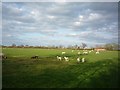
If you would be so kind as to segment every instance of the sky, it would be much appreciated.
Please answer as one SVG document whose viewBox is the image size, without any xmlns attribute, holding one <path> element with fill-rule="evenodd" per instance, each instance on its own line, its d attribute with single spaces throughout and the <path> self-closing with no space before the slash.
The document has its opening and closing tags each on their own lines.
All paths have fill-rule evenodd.
<svg viewBox="0 0 120 90">
<path fill-rule="evenodd" d="M 56 46 L 61 45 L 65 46 L 74 45 L 80 45 L 81 43 L 85 43 L 89 46 L 100 45 L 108 43 L 117 43 L 118 39 L 118 3 L 116 2 L 15 2 L 3 2 L 2 5 L 2 44 L 5 45 L 11 45 L 14 43 L 17 45 L 29 45 L 40 46 L 38 45 L 46 46 L 50 46 L 54 45 Z"/>
</svg>

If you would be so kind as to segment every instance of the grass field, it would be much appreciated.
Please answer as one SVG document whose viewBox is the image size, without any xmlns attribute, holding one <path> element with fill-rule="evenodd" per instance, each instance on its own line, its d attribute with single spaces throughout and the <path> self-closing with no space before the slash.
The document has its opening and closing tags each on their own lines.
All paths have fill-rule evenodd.
<svg viewBox="0 0 120 90">
<path fill-rule="evenodd" d="M 2 62 L 3 73 L 2 82 L 3 88 L 103 88 L 107 87 L 108 88 L 119 87 L 118 84 L 118 76 L 120 75 L 119 71 L 118 67 L 119 69 L 118 63 L 119 65 L 118 51 L 108 51 L 100 52 L 100 54 L 96 55 L 95 52 L 91 52 L 90 54 L 86 55 L 77 55 L 77 50 L 73 52 L 72 53 L 70 49 L 44 49 L 21 48 L 4 48 L 3 47 L 2 52 L 7 55 L 8 58 Z M 57 55 L 62 56 L 60 52 L 65 51 L 67 56 L 70 58 L 70 62 L 62 61 L 58 61 L 56 58 Z M 86 61 L 85 63 L 80 63 L 78 64 L 76 60 L 77 57 L 81 57 L 79 58 L 85 57 Z M 40 59 L 31 59 L 30 57 L 34 55 L 39 55 Z"/>
</svg>

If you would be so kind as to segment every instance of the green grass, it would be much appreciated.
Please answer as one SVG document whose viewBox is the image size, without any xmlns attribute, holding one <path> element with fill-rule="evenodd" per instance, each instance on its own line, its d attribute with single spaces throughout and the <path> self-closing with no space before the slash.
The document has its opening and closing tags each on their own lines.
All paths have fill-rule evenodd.
<svg viewBox="0 0 120 90">
<path fill-rule="evenodd" d="M 5 53 L 8 57 L 8 59 L 2 62 L 3 66 L 3 78 L 2 82 L 3 84 L 3 88 L 51 88 L 103 88 L 107 87 L 108 88 L 119 87 L 118 84 L 118 76 L 120 76 L 118 63 L 119 63 L 118 55 L 118 51 L 108 51 L 102 52 L 98 55 L 95 55 L 95 52 L 93 52 L 88 55 L 77 55 L 77 50 L 72 53 L 69 49 L 64 50 L 60 49 L 49 49 L 51 50 L 45 49 L 41 49 L 23 48 L 5 48 L 7 49 L 3 49 L 3 53 Z M 62 56 L 60 52 L 65 51 L 67 56 L 70 58 L 70 62 L 60 61 L 59 62 L 56 58 L 57 55 Z M 85 63 L 81 63 L 77 64 L 76 59 L 77 57 L 81 57 L 79 58 L 85 57 L 86 61 Z M 34 55 L 38 55 L 41 57 L 38 59 L 30 59 L 31 55 L 32 57 Z"/>
</svg>

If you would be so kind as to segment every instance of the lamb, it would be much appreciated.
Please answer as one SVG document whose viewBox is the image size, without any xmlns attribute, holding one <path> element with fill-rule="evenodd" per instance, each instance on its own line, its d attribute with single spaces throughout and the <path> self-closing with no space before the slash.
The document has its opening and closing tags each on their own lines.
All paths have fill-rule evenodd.
<svg viewBox="0 0 120 90">
<path fill-rule="evenodd" d="M 84 49 L 83 52 L 85 51 Z"/>
<path fill-rule="evenodd" d="M 80 58 L 78 56 L 77 60 L 78 64 L 80 62 Z"/>
<path fill-rule="evenodd" d="M 99 51 L 97 51 L 96 54 L 99 54 Z"/>
<path fill-rule="evenodd" d="M 80 52 L 78 52 L 78 55 L 80 55 Z"/>
<path fill-rule="evenodd" d="M 74 52 L 74 50 L 71 51 Z"/>
<path fill-rule="evenodd" d="M 2 59 L 7 59 L 7 56 L 3 55 L 5 56 L 2 56 Z"/>
<path fill-rule="evenodd" d="M 82 58 L 82 62 L 85 62 L 85 58 Z"/>
<path fill-rule="evenodd" d="M 89 52 L 84 52 L 82 53 L 87 55 L 88 53 Z"/>
<path fill-rule="evenodd" d="M 66 53 L 67 52 L 62 52 L 62 55 Z"/>
<path fill-rule="evenodd" d="M 57 59 L 61 61 L 63 59 L 61 57 L 57 56 Z"/>
<path fill-rule="evenodd" d="M 88 52 L 91 53 L 91 51 Z"/>
<path fill-rule="evenodd" d="M 1 53 L 0 54 L 0 60 L 5 59 L 7 59 L 7 56 L 5 54 Z"/>
<path fill-rule="evenodd" d="M 32 55 L 31 59 L 38 59 L 40 57 L 37 55 L 33 56 Z"/>
<path fill-rule="evenodd" d="M 69 61 L 69 58 L 68 57 L 64 57 L 65 61 Z"/>
</svg>

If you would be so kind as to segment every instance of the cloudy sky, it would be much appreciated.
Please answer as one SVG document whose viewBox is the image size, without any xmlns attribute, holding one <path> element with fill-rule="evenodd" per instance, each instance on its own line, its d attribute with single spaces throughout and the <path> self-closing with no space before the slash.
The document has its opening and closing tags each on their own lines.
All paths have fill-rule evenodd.
<svg viewBox="0 0 120 90">
<path fill-rule="evenodd" d="M 2 44 L 5 45 L 10 45 L 14 43 L 17 45 L 22 45 L 20 44 L 29 45 L 65 45 L 65 46 L 78 44 L 79 46 L 81 43 L 85 43 L 89 46 L 93 46 L 97 44 L 102 44 L 114 42 L 117 42 L 118 32 L 118 3 L 116 2 L 103 2 L 105 3 L 99 2 L 70 2 L 20 2 L 15 2 L 17 3 L 11 2 L 3 2 L 2 5 Z"/>
</svg>

